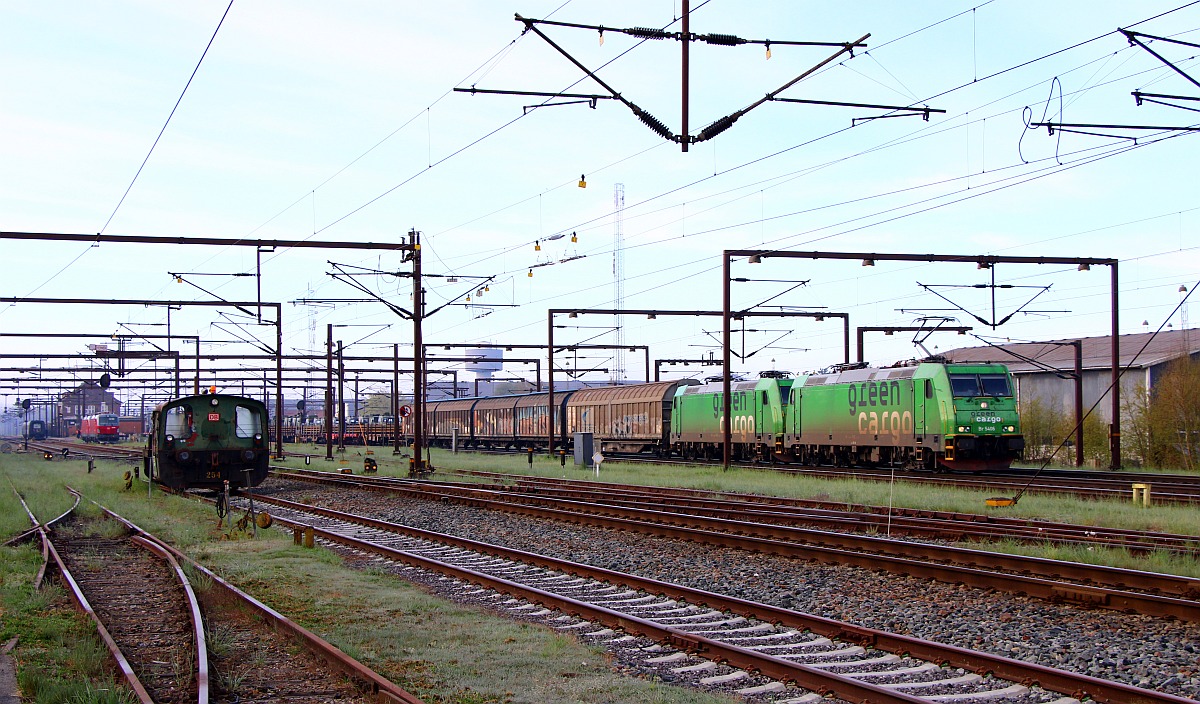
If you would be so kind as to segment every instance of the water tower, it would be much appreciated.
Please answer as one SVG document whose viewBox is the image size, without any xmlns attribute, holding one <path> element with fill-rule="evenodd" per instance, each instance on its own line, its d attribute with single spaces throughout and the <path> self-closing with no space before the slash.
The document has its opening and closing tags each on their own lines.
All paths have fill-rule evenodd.
<svg viewBox="0 0 1200 704">
<path fill-rule="evenodd" d="M 475 359 L 464 365 L 466 370 L 473 372 L 476 376 L 477 395 L 489 395 L 493 392 L 491 379 L 494 372 L 502 371 L 503 365 L 503 350 L 496 347 L 467 348 L 464 355 Z"/>
</svg>

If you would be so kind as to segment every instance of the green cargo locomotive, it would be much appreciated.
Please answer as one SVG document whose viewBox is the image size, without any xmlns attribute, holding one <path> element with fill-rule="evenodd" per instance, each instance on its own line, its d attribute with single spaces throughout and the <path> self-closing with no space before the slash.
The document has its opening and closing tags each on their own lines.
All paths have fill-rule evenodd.
<svg viewBox="0 0 1200 704">
<path fill-rule="evenodd" d="M 927 360 L 881 368 L 843 364 L 826 373 L 734 383 L 731 388 L 733 454 L 735 458 L 776 460 L 809 464 L 896 466 L 909 469 L 977 471 L 1007 468 L 1024 449 L 1010 372 L 1000 364 L 950 364 Z M 724 428 L 724 407 L 721 384 L 678 388 L 672 410 L 672 448 L 685 458 L 721 456 Z"/>
<path fill-rule="evenodd" d="M 232 395 L 212 393 L 180 398 L 160 405 L 152 414 L 150 435 L 145 456 L 146 472 L 155 481 L 176 490 L 194 488 L 221 489 L 227 480 L 231 489 L 257 486 L 268 476 L 269 446 L 265 434 L 268 416 L 266 406 L 259 400 Z"/>
</svg>

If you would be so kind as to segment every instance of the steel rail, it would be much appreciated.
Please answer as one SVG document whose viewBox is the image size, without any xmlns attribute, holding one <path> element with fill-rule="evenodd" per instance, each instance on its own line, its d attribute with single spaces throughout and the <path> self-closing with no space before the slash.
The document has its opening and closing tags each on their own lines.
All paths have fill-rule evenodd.
<svg viewBox="0 0 1200 704">
<path fill-rule="evenodd" d="M 423 704 L 422 700 L 391 682 L 319 636 L 222 578 L 214 572 L 169 544 L 162 542 L 136 524 L 93 500 L 89 499 L 107 515 L 123 524 L 135 533 L 156 541 L 175 558 L 188 564 L 229 596 L 253 609 L 263 619 L 278 629 L 286 631 L 304 642 L 309 649 L 330 665 L 358 682 L 366 684 L 370 693 L 380 703 Z"/>
<path fill-rule="evenodd" d="M 670 498 L 671 510 L 689 512 L 696 515 L 742 521 L 800 524 L 828 530 L 887 532 L 888 536 L 903 535 L 961 542 L 985 539 L 1111 547 L 1119 547 L 1134 551 L 1146 552 L 1157 549 L 1196 554 L 1200 551 L 1200 537 L 1183 536 L 1170 542 L 1155 542 L 1132 535 L 1106 536 L 1103 528 L 1089 529 L 1079 527 L 1074 530 L 1037 527 L 963 523 L 954 521 L 896 515 L 889 515 L 765 504 L 755 506 L 751 504 L 737 505 L 728 501 L 679 498 Z M 665 497 L 649 494 L 625 496 L 577 490 L 550 491 L 532 491 L 521 489 L 520 494 L 573 500 L 632 508 L 651 509 L 661 507 Z M 502 487 L 493 485 L 492 489 L 504 491 Z M 1184 546 L 1190 542 L 1194 547 Z"/>
<path fill-rule="evenodd" d="M 495 475 L 492 483 L 475 485 L 498 490 L 641 507 L 643 502 L 671 501 L 672 507 L 687 506 L 689 510 L 723 514 L 727 518 L 760 517 L 777 521 L 792 521 L 844 530 L 887 530 L 892 533 L 928 536 L 962 541 L 972 538 L 1010 539 L 1125 548 L 1133 551 L 1168 550 L 1181 553 L 1200 553 L 1200 536 L 1160 533 L 1033 520 L 996 518 L 992 516 L 869 506 L 846 508 L 845 504 L 779 497 L 741 495 L 710 491 L 679 491 L 668 488 L 543 479 L 536 477 L 503 476 L 513 481 L 502 483 L 501 475 Z M 463 486 L 461 482 L 424 480 L 425 485 Z"/>
<path fill-rule="evenodd" d="M 79 501 L 77 497 L 73 505 L 67 509 L 60 515 L 44 523 L 39 522 L 31 511 L 21 495 L 14 487 L 14 491 L 34 526 L 34 527 L 4 542 L 2 546 L 8 546 L 16 544 L 22 540 L 44 529 L 48 528 L 61 521 L 72 513 L 78 505 Z"/>
<path fill-rule="evenodd" d="M 35 532 L 40 536 L 42 545 L 42 561 L 33 583 L 34 590 L 40 589 L 48 567 L 50 558 L 50 542 L 48 532 L 48 527 L 62 520 L 73 512 L 79 503 L 77 498 L 74 504 L 60 515 L 44 523 L 40 522 L 33 513 L 21 494 L 12 483 L 10 478 L 9 482 L 32 523 L 34 524 L 34 528 L 6 542 L 5 546 Z"/>
<path fill-rule="evenodd" d="M 895 479 L 910 483 L 986 490 L 1009 491 L 1027 485 L 1027 478 L 1020 475 L 993 478 L 978 476 L 946 478 L 897 475 Z M 1061 478 L 1050 480 L 1040 479 L 1029 485 L 1028 492 L 1107 498 L 1125 497 L 1129 495 L 1128 483 L 1123 487 L 1114 485 L 1120 480 L 1113 480 L 1113 485 L 1087 485 L 1082 482 L 1073 480 L 1068 481 Z M 770 467 L 757 467 L 761 469 L 798 475 L 878 481 L 892 481 L 892 476 L 886 472 L 874 472 L 867 470 L 840 471 L 825 469 L 790 468 L 786 466 Z M 1155 491 L 1154 499 L 1161 503 L 1194 504 L 1200 503 L 1200 480 L 1190 486 L 1175 484 L 1180 490 L 1174 491 Z"/>
<path fill-rule="evenodd" d="M 624 509 L 579 502 L 554 502 L 565 508 L 537 506 L 551 502 L 514 494 L 526 503 L 510 503 L 485 490 L 460 490 L 453 494 L 422 489 L 419 484 L 404 486 L 365 483 L 339 475 L 326 479 L 294 471 L 286 474 L 291 478 L 371 490 L 398 493 L 436 501 L 456 498 L 470 505 L 574 523 L 594 525 L 695 542 L 887 571 L 1053 600 L 1200 623 L 1200 601 L 1117 589 L 1129 582 L 1148 582 L 1159 590 L 1182 594 L 1200 594 L 1200 579 L 950 547 L 757 523 L 743 523 L 716 518 L 703 518 L 661 511 Z M 1084 583 L 1069 583 L 1030 575 L 1039 569 L 1061 579 L 1074 577 Z M 1109 580 L 1113 587 L 1095 586 L 1098 580 Z M 881 552 L 854 552 L 865 549 L 885 550 Z M 993 572 L 983 567 L 1018 572 Z"/>
<path fill-rule="evenodd" d="M 188 604 L 189 616 L 192 623 L 194 644 L 196 651 L 196 675 L 198 704 L 206 704 L 209 699 L 209 674 L 207 649 L 203 618 L 197 596 L 179 563 L 164 543 L 153 537 L 145 534 L 135 534 L 132 538 L 133 542 L 157 555 L 170 565 L 185 592 Z"/>
<path fill-rule="evenodd" d="M 149 694 L 141 683 L 133 669 L 113 637 L 95 612 L 67 567 L 65 562 L 60 556 L 52 544 L 48 544 L 50 552 L 77 607 L 92 619 L 103 642 L 115 660 L 120 671 L 142 704 L 155 704 Z"/>
<path fill-rule="evenodd" d="M 1193 700 L 1022 661 L 872 629 L 747 600 L 473 540 L 256 494 L 256 500 L 298 511 L 476 551 L 707 606 L 791 627 L 808 629 L 825 636 L 964 669 L 1099 702 L 1148 704 L 1163 703 L 1182 704 Z M 439 561 L 277 516 L 276 521 L 309 529 L 326 540 L 430 569 L 569 613 L 602 621 L 607 625 L 649 637 L 781 680 L 794 682 L 807 689 L 858 702 L 927 701 L 854 680 L 626 615 L 612 610 Z"/>
<path fill-rule="evenodd" d="M 115 448 L 82 448 L 49 442 L 30 442 L 30 449 L 42 452 L 50 452 L 65 458 L 77 458 L 121 461 L 141 458 L 144 448 L 138 450 Z M 62 456 L 64 450 L 68 453 Z"/>
<path fill-rule="evenodd" d="M 1109 499 L 1126 498 L 1130 495 L 1130 484 L 1134 482 L 1155 483 L 1154 501 L 1161 503 L 1192 505 L 1200 503 L 1200 476 L 1141 473 L 1109 472 L 1107 477 L 1092 478 L 1098 481 L 1110 481 L 1111 485 L 1088 486 L 1083 483 L 1089 479 L 1084 473 L 1074 477 L 1075 470 L 1045 472 L 1028 490 L 1029 494 L 1066 495 Z M 939 475 L 920 475 L 906 472 L 893 474 L 888 471 L 873 471 L 866 467 L 839 469 L 821 466 L 778 464 L 766 465 L 761 463 L 737 461 L 731 465 L 744 469 L 812 477 L 874 481 L 902 481 L 908 483 L 994 491 L 1014 491 L 1026 485 L 1030 474 L 985 475 L 967 474 Z M 664 459 L 618 454 L 607 458 L 606 462 L 618 463 L 685 466 L 713 466 L 715 462 L 691 461 L 678 458 Z M 491 451 L 495 454 L 515 454 L 510 452 Z"/>
</svg>

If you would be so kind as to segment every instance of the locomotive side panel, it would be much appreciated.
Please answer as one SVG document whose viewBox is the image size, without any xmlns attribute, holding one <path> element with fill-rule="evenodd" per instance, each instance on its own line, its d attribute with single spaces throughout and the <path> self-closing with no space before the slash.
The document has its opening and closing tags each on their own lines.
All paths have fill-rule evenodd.
<svg viewBox="0 0 1200 704">
<path fill-rule="evenodd" d="M 784 441 L 790 445 L 815 445 L 908 447 L 915 444 L 914 385 L 912 378 L 805 386 L 799 389 L 797 401 L 803 414 L 794 414 Z"/>
</svg>

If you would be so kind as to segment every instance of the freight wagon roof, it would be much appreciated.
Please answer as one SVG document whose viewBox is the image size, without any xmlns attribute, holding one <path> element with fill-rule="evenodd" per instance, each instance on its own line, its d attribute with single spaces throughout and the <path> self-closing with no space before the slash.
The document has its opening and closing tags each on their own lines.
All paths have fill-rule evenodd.
<svg viewBox="0 0 1200 704">
<path fill-rule="evenodd" d="M 1082 339 L 1082 363 L 1085 370 L 1111 368 L 1111 336 L 1083 338 L 1070 338 L 1045 342 L 1017 343 L 957 349 L 941 353 L 953 362 L 989 362 L 1004 363 L 1013 373 L 1027 373 L 1045 371 L 1044 367 L 1009 354 L 1010 351 L 1049 367 L 1064 370 L 1074 369 L 1074 346 L 1056 343 L 1067 343 Z M 1118 337 L 1119 365 L 1123 367 L 1130 365 L 1140 369 L 1154 366 L 1182 357 L 1185 353 L 1193 355 L 1200 354 L 1200 329 L 1165 331 L 1157 334 L 1149 333 L 1122 335 Z"/>
<path fill-rule="evenodd" d="M 518 408 L 530 408 L 548 405 L 548 393 L 537 393 L 535 394 L 518 397 L 514 407 Z M 572 393 L 571 391 L 560 392 L 555 394 L 555 401 L 556 407 L 561 406 L 562 402 L 568 398 Z M 482 406 L 483 402 L 479 405 Z"/>
<path fill-rule="evenodd" d="M 511 409 L 523 400 L 528 401 L 533 397 L 529 396 L 500 396 L 498 397 L 484 397 L 475 399 L 475 410 L 479 411 L 493 409 Z M 540 395 L 544 397 L 545 393 Z"/>
<path fill-rule="evenodd" d="M 674 389 L 683 382 L 674 381 L 587 388 L 575 391 L 568 403 L 568 408 L 583 404 L 624 402 L 629 403 L 651 401 L 661 401 L 669 399 L 674 393 Z"/>
<path fill-rule="evenodd" d="M 427 406 L 431 407 L 435 407 L 440 411 L 470 410 L 477 399 L 446 399 L 435 401 L 427 401 Z"/>
</svg>

